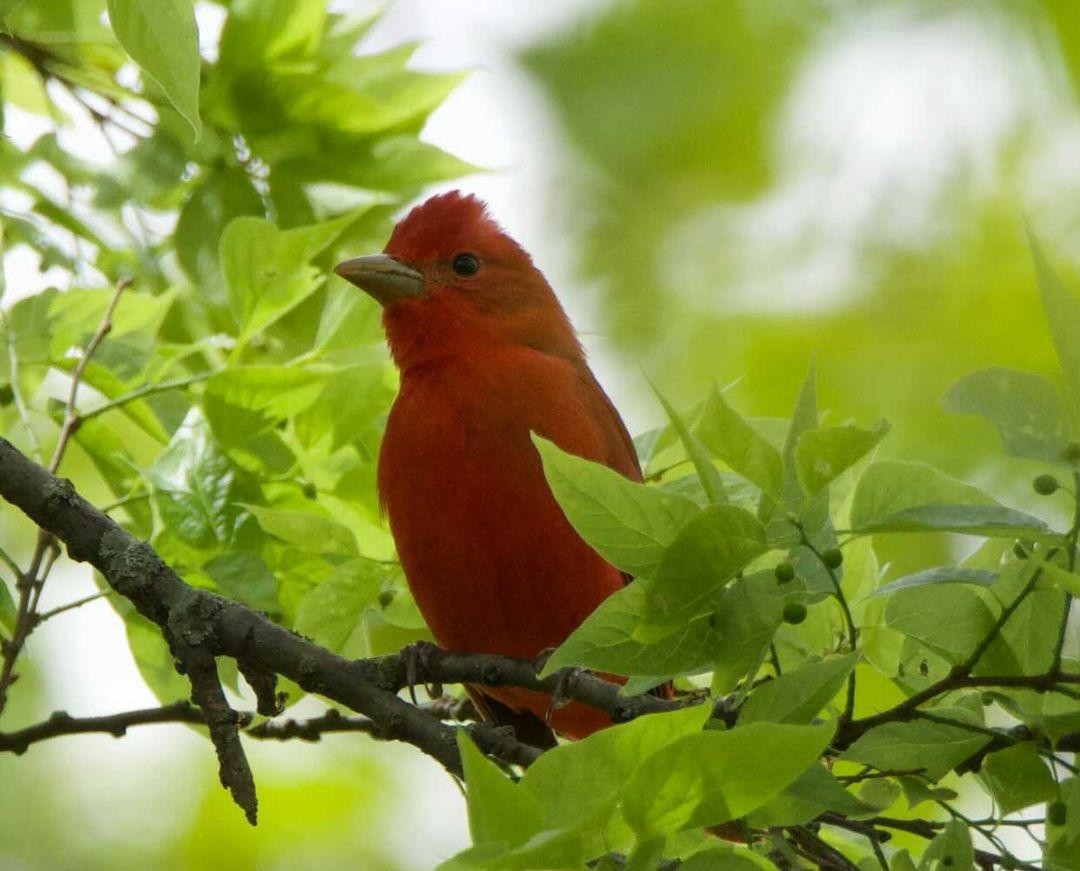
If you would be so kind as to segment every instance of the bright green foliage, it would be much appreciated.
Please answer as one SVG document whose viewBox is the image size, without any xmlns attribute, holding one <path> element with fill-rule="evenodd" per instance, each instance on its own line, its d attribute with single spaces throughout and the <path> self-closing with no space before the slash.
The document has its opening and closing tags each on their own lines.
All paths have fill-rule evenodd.
<svg viewBox="0 0 1080 871">
<path fill-rule="evenodd" d="M 995 729 L 978 693 L 949 685 L 956 675 L 1017 677 L 1053 674 L 1064 604 L 1061 589 L 1080 593 L 1073 567 L 1076 529 L 1058 533 L 1044 521 L 923 464 L 893 461 L 859 463 L 885 435 L 888 428 L 818 427 L 813 373 L 800 393 L 783 449 L 776 449 L 714 391 L 687 419 L 669 409 L 673 436 L 654 435 L 651 452 L 661 451 L 665 468 L 658 489 L 619 482 L 607 471 L 541 443 L 544 465 L 557 497 L 580 533 L 611 557 L 650 530 L 638 579 L 603 604 L 549 659 L 547 671 L 575 664 L 630 676 L 636 687 L 711 671 L 711 688 L 737 710 L 734 727 L 688 735 L 643 762 L 627 788 L 621 808 L 638 841 L 627 849 L 632 864 L 668 839 L 662 855 L 680 855 L 672 835 L 746 813 L 751 826 L 798 826 L 827 812 L 855 819 L 888 812 L 903 794 L 911 808 L 955 799 L 956 792 L 936 784 L 949 775 L 963 774 L 965 787 L 985 789 L 1005 816 L 1058 795 L 1047 764 L 1051 742 L 1080 723 L 1080 708 L 1069 685 L 1045 696 L 1005 684 L 988 696 L 1032 730 L 1012 737 Z M 880 534 L 944 533 L 1007 539 L 999 545 L 987 544 L 963 564 L 926 567 L 884 583 L 872 549 Z M 844 737 L 846 718 L 875 716 L 850 737 L 833 738 L 837 772 L 862 771 L 850 785 L 801 755 L 787 770 L 782 749 L 799 743 L 757 737 L 760 728 L 796 728 L 839 714 Z M 957 412 L 979 408 L 1004 433 L 1007 450 L 1020 440 L 1023 452 L 1056 463 L 1063 461 L 1062 433 L 1043 434 L 1036 424 L 1008 422 L 1002 402 L 979 405 L 983 386 L 969 378 L 949 399 Z M 679 456 L 726 478 L 720 504 L 681 502 L 673 519 L 665 487 Z M 956 820 L 940 830 L 925 850 L 913 849 L 921 868 L 969 867 L 974 846 L 966 826 Z M 916 707 L 902 707 L 905 696 L 939 686 Z M 844 608 L 850 609 L 862 638 L 853 646 Z M 732 783 L 753 784 L 754 795 L 741 801 Z M 837 544 L 833 524 L 861 536 Z M 1057 448 L 1028 450 L 1046 436 Z M 745 763 L 734 777 L 726 767 L 733 758 Z M 1054 714 L 1038 713 L 1039 703 L 1052 705 Z M 1061 852 L 1070 842 L 1066 834 L 1053 849 Z M 900 854 L 894 860 L 903 868 L 912 854 Z M 1018 555 L 1010 545 L 1023 538 Z M 744 481 L 728 487 L 732 474 Z"/>
<path fill-rule="evenodd" d="M 642 763 L 628 784 L 623 809 L 625 817 L 639 838 L 669 835 L 687 828 L 718 824 L 745 815 L 768 801 L 813 764 L 831 736 L 830 726 L 793 726 L 761 723 L 729 731 L 708 730 L 684 737 L 664 748 Z"/>
<path fill-rule="evenodd" d="M 550 441 L 534 436 L 551 487 L 575 529 L 584 537 L 612 564 L 636 576 L 652 577 L 658 569 L 665 550 L 689 519 L 700 512 L 697 505 L 685 497 L 636 484 L 610 469 L 561 452 Z M 609 530 L 611 545 L 606 545 Z"/>
<path fill-rule="evenodd" d="M 764 685 L 752 695 L 740 716 L 740 721 L 747 723 L 762 721 L 782 723 L 806 723 L 811 721 L 837 694 L 856 665 L 857 658 L 853 653 L 808 664 L 782 675 Z"/>
<path fill-rule="evenodd" d="M 1063 399 L 1059 391 L 1039 375 L 995 367 L 973 373 L 957 382 L 944 397 L 943 404 L 949 412 L 977 414 L 994 424 L 1000 433 L 1005 451 L 1010 454 L 1056 463 L 1066 462 L 1067 428 Z"/>
<path fill-rule="evenodd" d="M 991 794 L 998 803 L 1003 813 L 1011 813 L 1031 805 L 1053 800 L 1057 793 L 1056 786 L 1047 765 L 1030 744 L 1019 744 L 988 755 L 982 767 L 982 775 Z"/>
<path fill-rule="evenodd" d="M 109 19 L 118 40 L 127 52 L 162 89 L 171 103 L 190 124 L 197 137 L 201 130 L 199 114 L 200 55 L 193 4 L 187 0 L 108 0 Z"/>
<path fill-rule="evenodd" d="M 782 464 L 779 452 L 767 439 L 760 434 L 726 402 L 722 394 L 714 387 L 707 399 L 696 428 L 696 436 L 710 451 L 733 470 L 771 495 L 778 495 L 781 483 Z"/>
<path fill-rule="evenodd" d="M 927 848 L 919 865 L 920 871 L 943 871 L 955 868 L 969 868 L 974 866 L 974 853 L 970 832 L 961 820 L 952 820 Z"/>
</svg>

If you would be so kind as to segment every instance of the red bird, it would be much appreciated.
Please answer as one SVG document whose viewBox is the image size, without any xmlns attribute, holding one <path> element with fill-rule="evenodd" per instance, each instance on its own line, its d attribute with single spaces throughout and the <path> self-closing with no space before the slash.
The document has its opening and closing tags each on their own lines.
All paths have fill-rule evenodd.
<svg viewBox="0 0 1080 871">
<path fill-rule="evenodd" d="M 634 481 L 641 481 L 640 467 L 625 425 L 593 375 L 572 326 L 548 282 L 527 253 L 494 222 L 482 201 L 456 191 L 427 199 L 397 224 L 383 253 L 340 263 L 336 273 L 373 296 L 384 308 L 383 321 L 391 353 L 401 375 L 401 388 L 389 416 L 379 458 L 378 486 L 409 586 L 437 642 L 451 651 L 494 653 L 528 659 L 560 644 L 606 597 L 623 586 L 627 579 L 589 547 L 570 526 L 546 482 L 530 433 L 536 432 L 572 454 L 607 465 Z M 551 703 L 546 695 L 516 688 L 483 687 L 479 704 L 493 718 L 522 728 L 524 718 L 545 718 Z M 550 724 L 558 732 L 576 739 L 611 723 L 602 712 L 573 703 L 554 712 Z"/>
</svg>

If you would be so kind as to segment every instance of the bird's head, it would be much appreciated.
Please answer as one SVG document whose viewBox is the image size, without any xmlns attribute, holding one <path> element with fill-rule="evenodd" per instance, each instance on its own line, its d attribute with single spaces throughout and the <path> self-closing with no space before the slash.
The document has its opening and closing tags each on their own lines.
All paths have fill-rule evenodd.
<svg viewBox="0 0 1080 871">
<path fill-rule="evenodd" d="M 385 327 L 393 356 L 402 369 L 436 357 L 479 350 L 495 345 L 524 345 L 546 353 L 572 357 L 582 353 L 572 328 L 550 286 L 527 252 L 492 219 L 484 202 L 473 196 L 454 191 L 432 197 L 412 210 L 396 225 L 383 253 L 346 260 L 335 268 L 338 275 L 366 292 L 383 306 Z"/>
</svg>

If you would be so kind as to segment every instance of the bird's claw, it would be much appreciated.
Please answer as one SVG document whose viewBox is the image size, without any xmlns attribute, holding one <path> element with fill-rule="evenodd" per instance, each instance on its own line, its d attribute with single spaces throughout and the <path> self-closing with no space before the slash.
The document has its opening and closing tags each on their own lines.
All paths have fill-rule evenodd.
<svg viewBox="0 0 1080 871">
<path fill-rule="evenodd" d="M 533 664 L 535 669 L 538 674 L 542 671 L 557 648 L 553 647 L 548 647 L 541 650 L 533 660 Z"/>
<path fill-rule="evenodd" d="M 419 682 L 420 671 L 427 672 L 430 656 L 440 650 L 437 646 L 427 641 L 418 641 L 409 645 L 402 650 L 405 667 L 405 681 L 411 701 L 415 705 L 419 704 L 414 689 Z M 438 683 L 429 684 L 425 682 L 424 687 L 431 699 L 440 698 L 443 693 L 442 685 Z"/>
<path fill-rule="evenodd" d="M 557 674 L 556 682 L 551 694 L 551 700 L 545 715 L 545 724 L 550 725 L 551 719 L 555 711 L 563 707 L 570 702 L 569 689 L 573 681 L 578 675 L 588 670 L 578 667 L 570 667 L 560 670 Z"/>
</svg>

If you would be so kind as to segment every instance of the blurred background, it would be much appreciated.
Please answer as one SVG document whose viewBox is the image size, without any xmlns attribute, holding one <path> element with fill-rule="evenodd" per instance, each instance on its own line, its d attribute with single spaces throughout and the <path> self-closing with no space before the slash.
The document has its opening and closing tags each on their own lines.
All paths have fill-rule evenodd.
<svg viewBox="0 0 1080 871">
<path fill-rule="evenodd" d="M 523 4 L 481 0 L 401 0 L 389 5 L 360 48 L 372 52 L 419 39 L 413 68 L 472 72 L 431 116 L 421 138 L 487 171 L 431 190 L 461 187 L 487 198 L 497 218 L 533 255 L 571 311 L 600 377 L 635 433 L 662 421 L 645 375 L 683 406 L 699 399 L 712 381 L 731 385 L 732 402 L 748 415 L 785 416 L 812 357 L 818 364 L 822 405 L 836 421 L 890 419 L 894 428 L 882 451 L 891 456 L 929 462 L 1002 495 L 1022 492 L 1033 465 L 997 458 L 990 428 L 940 410 L 947 386 L 970 371 L 996 363 L 1053 375 L 1055 367 L 1025 238 L 1026 222 L 1070 279 L 1080 264 L 1080 8 L 1071 0 L 916 2 L 735 2 L 569 0 Z M 260 827 L 250 830 L 220 788 L 207 743 L 185 727 L 138 728 L 122 741 L 96 735 L 46 742 L 19 758 L 0 754 L 0 869 L 89 868 L 429 868 L 469 843 L 463 801 L 449 777 L 411 748 L 340 735 L 316 745 L 250 746 L 262 802 Z M 14 723 L 61 707 L 90 715 L 156 704 L 134 666 L 119 617 L 99 601 L 36 634 L 9 713 Z M 26 248 L 14 248 L 4 259 L 9 302 L 51 282 Z M 74 568 L 50 582 L 44 608 L 93 591 L 90 579 Z M 208 4 L 198 14 L 204 55 L 212 55 L 224 11 Z M 34 139 L 33 117 L 14 108 L 5 115 L 4 133 L 18 144 Z M 101 160 L 88 136 L 85 158 Z"/>
</svg>

